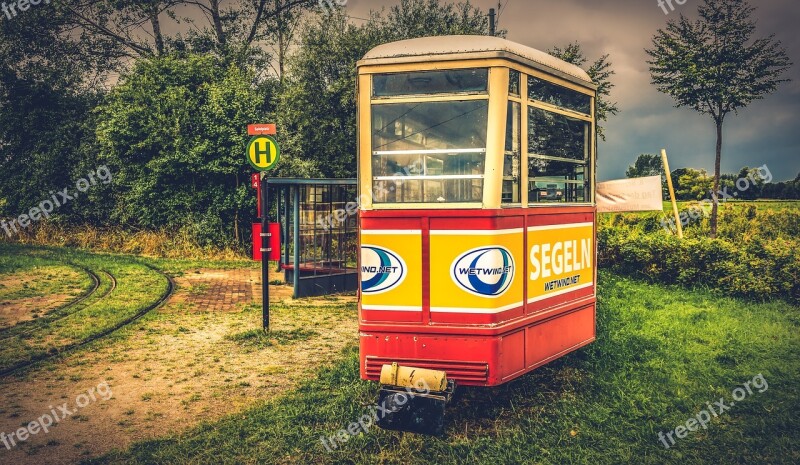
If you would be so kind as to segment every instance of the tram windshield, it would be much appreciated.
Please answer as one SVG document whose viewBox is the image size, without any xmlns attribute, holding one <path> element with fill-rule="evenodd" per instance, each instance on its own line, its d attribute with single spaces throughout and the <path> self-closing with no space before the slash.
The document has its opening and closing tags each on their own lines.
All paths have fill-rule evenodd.
<svg viewBox="0 0 800 465">
<path fill-rule="evenodd" d="M 582 203 L 591 201 L 590 188 L 591 151 L 593 130 L 591 111 L 592 97 L 588 95 L 530 76 L 528 80 L 528 160 L 529 180 L 528 199 L 530 203 Z"/>
<path fill-rule="evenodd" d="M 461 69 L 457 70 L 413 72 L 375 75 L 373 81 L 372 130 L 372 168 L 375 203 L 436 203 L 481 202 L 482 196 L 488 117 L 488 69 Z"/>
<path fill-rule="evenodd" d="M 373 204 L 482 203 L 487 156 L 497 156 L 498 147 L 487 148 L 489 104 L 489 73 L 502 68 L 470 68 L 462 69 L 373 74 L 371 101 L 371 156 Z M 505 145 L 499 155 L 503 157 L 503 173 L 489 174 L 502 177 L 501 205 L 509 207 L 540 204 L 591 202 L 592 156 L 594 142 L 593 95 L 580 87 L 563 81 L 559 84 L 509 68 L 508 89 L 491 89 L 493 99 L 504 99 L 508 109 L 505 124 Z M 523 170 L 527 170 L 527 183 L 523 184 Z"/>
</svg>

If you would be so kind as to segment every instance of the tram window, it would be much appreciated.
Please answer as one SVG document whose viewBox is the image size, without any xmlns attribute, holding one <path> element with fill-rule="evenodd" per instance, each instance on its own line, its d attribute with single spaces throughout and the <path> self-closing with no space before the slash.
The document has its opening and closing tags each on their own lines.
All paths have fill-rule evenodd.
<svg viewBox="0 0 800 465">
<path fill-rule="evenodd" d="M 373 191 L 373 202 L 378 203 L 451 203 L 466 202 L 477 203 L 482 201 L 483 177 L 479 179 L 459 179 L 425 180 L 416 179 L 376 181 Z"/>
<path fill-rule="evenodd" d="M 531 155 L 529 159 L 529 175 L 531 179 L 542 177 L 557 177 L 568 180 L 583 180 L 586 173 L 586 165 L 582 163 L 578 163 L 566 161 L 553 160 Z"/>
<path fill-rule="evenodd" d="M 479 149 L 473 152 L 463 153 L 458 151 L 454 152 L 431 153 L 427 154 L 423 153 L 404 152 L 398 153 L 384 152 L 378 155 L 373 156 L 372 161 L 373 176 L 381 178 L 392 177 L 398 178 L 407 177 L 426 177 L 445 176 L 452 177 L 456 176 L 471 177 L 483 174 L 485 151 Z"/>
<path fill-rule="evenodd" d="M 488 68 L 479 69 L 465 69 L 434 71 L 423 71 L 387 74 L 378 74 L 373 76 L 373 96 L 380 97 L 449 93 L 488 93 Z"/>
<path fill-rule="evenodd" d="M 488 116 L 488 99 L 467 101 L 427 102 L 392 104 L 377 104 L 372 106 L 373 150 L 378 151 L 485 148 Z"/>
<path fill-rule="evenodd" d="M 488 100 L 466 101 L 425 102 L 390 104 L 376 104 L 372 106 L 373 146 L 372 166 L 374 203 L 424 203 L 481 202 L 485 160 L 488 111 Z"/>
<path fill-rule="evenodd" d="M 591 115 L 591 96 L 542 80 L 532 76 L 528 76 L 528 98 L 579 112 L 587 115 Z"/>
<path fill-rule="evenodd" d="M 509 76 L 509 94 L 513 96 L 520 96 L 520 72 L 514 69 L 510 69 Z"/>
<path fill-rule="evenodd" d="M 533 107 L 529 107 L 529 133 L 528 137 L 530 153 L 577 160 L 586 160 L 589 154 L 588 136 L 590 126 L 589 122 Z"/>
<path fill-rule="evenodd" d="M 528 167 L 529 178 L 528 195 L 529 202 L 538 203 L 584 203 L 589 201 L 590 159 L 591 135 L 591 126 L 589 122 L 533 107 L 529 107 L 529 117 L 528 138 L 529 142 Z"/>
<path fill-rule="evenodd" d="M 509 102 L 507 114 L 506 133 L 505 151 L 503 172 L 502 195 L 502 203 L 521 203 L 520 187 L 521 119 L 521 104 L 514 102 Z"/>
<path fill-rule="evenodd" d="M 548 180 L 540 181 L 530 181 L 529 202 L 540 203 L 587 203 L 587 190 L 584 183 L 580 183 L 561 181 L 552 181 Z"/>
</svg>

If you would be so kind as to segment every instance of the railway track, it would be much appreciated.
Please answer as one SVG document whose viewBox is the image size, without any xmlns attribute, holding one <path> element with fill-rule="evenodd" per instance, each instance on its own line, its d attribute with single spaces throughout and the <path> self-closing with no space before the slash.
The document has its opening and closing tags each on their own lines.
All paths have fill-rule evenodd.
<svg viewBox="0 0 800 465">
<path fill-rule="evenodd" d="M 100 280 L 97 274 L 87 268 L 76 265 L 86 271 L 96 283 L 90 291 L 68 303 L 57 308 L 51 311 L 43 317 L 7 328 L 4 332 L 7 333 L 0 336 L 0 346 L 5 341 L 14 338 L 19 338 L 23 339 L 27 336 L 31 336 L 38 330 L 48 324 L 51 324 L 78 313 L 93 304 L 71 311 L 66 311 L 89 299 L 100 288 Z M 99 272 L 105 275 L 112 285 L 96 298 L 98 303 L 116 289 L 117 281 L 115 277 L 107 271 L 101 269 Z"/>
<path fill-rule="evenodd" d="M 36 355 L 19 363 L 0 369 L 0 377 L 20 372 L 40 363 L 57 358 L 77 349 L 84 347 L 125 327 L 141 318 L 151 311 L 162 306 L 175 290 L 175 284 L 171 277 L 151 265 L 141 263 L 141 265 L 162 276 L 167 281 L 167 287 L 157 300 L 140 310 L 135 314 L 118 322 L 114 325 L 89 337 L 79 341 L 59 347 L 57 350 Z M 36 328 L 31 328 L 0 338 L 0 346 L 5 340 L 26 335 L 31 336 L 40 326 Z M 100 296 L 97 302 L 101 301 L 117 287 L 117 280 L 111 273 L 101 270 L 111 280 L 112 286 Z M 73 316 L 89 306 L 76 311 L 63 314 L 55 318 L 45 321 L 47 325 L 67 317 Z M 98 284 L 92 291 L 70 303 L 69 306 L 73 306 L 87 299 L 98 289 Z M 89 273 L 99 280 L 98 276 L 87 269 Z M 62 309 L 67 307 L 63 305 Z"/>
<path fill-rule="evenodd" d="M 88 289 L 72 300 L 57 307 L 51 310 L 44 316 L 35 320 L 29 321 L 6 327 L 0 328 L 0 335 L 4 333 L 15 332 L 21 327 L 36 324 L 42 321 L 53 321 L 48 316 L 62 313 L 64 310 L 74 306 L 84 301 L 90 297 L 100 288 L 100 279 L 93 271 L 83 266 L 69 262 L 58 262 L 79 269 L 88 275 L 92 281 L 92 285 Z M 7 339 L 9 337 L 0 337 L 0 341 Z"/>
</svg>

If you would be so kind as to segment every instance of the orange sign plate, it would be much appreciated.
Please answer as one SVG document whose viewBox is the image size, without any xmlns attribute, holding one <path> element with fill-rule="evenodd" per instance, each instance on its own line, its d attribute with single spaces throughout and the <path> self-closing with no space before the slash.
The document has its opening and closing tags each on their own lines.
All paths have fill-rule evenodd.
<svg viewBox="0 0 800 465">
<path fill-rule="evenodd" d="M 248 135 L 252 136 L 263 135 L 276 135 L 276 124 L 249 124 L 248 127 Z"/>
</svg>

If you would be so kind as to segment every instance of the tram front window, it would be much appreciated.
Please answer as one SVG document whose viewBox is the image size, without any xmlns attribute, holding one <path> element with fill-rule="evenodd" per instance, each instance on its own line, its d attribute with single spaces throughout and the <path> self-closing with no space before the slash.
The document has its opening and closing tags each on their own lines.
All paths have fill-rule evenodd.
<svg viewBox="0 0 800 465">
<path fill-rule="evenodd" d="M 591 203 L 591 153 L 593 129 L 591 111 L 591 96 L 531 77 L 528 78 L 528 165 L 529 175 L 528 200 L 532 203 Z"/>
<path fill-rule="evenodd" d="M 372 165 L 374 199 L 375 203 L 434 203 L 481 202 L 486 148 L 488 108 L 488 99 L 471 100 L 424 101 L 408 103 L 382 103 L 372 105 L 373 150 Z"/>
</svg>

